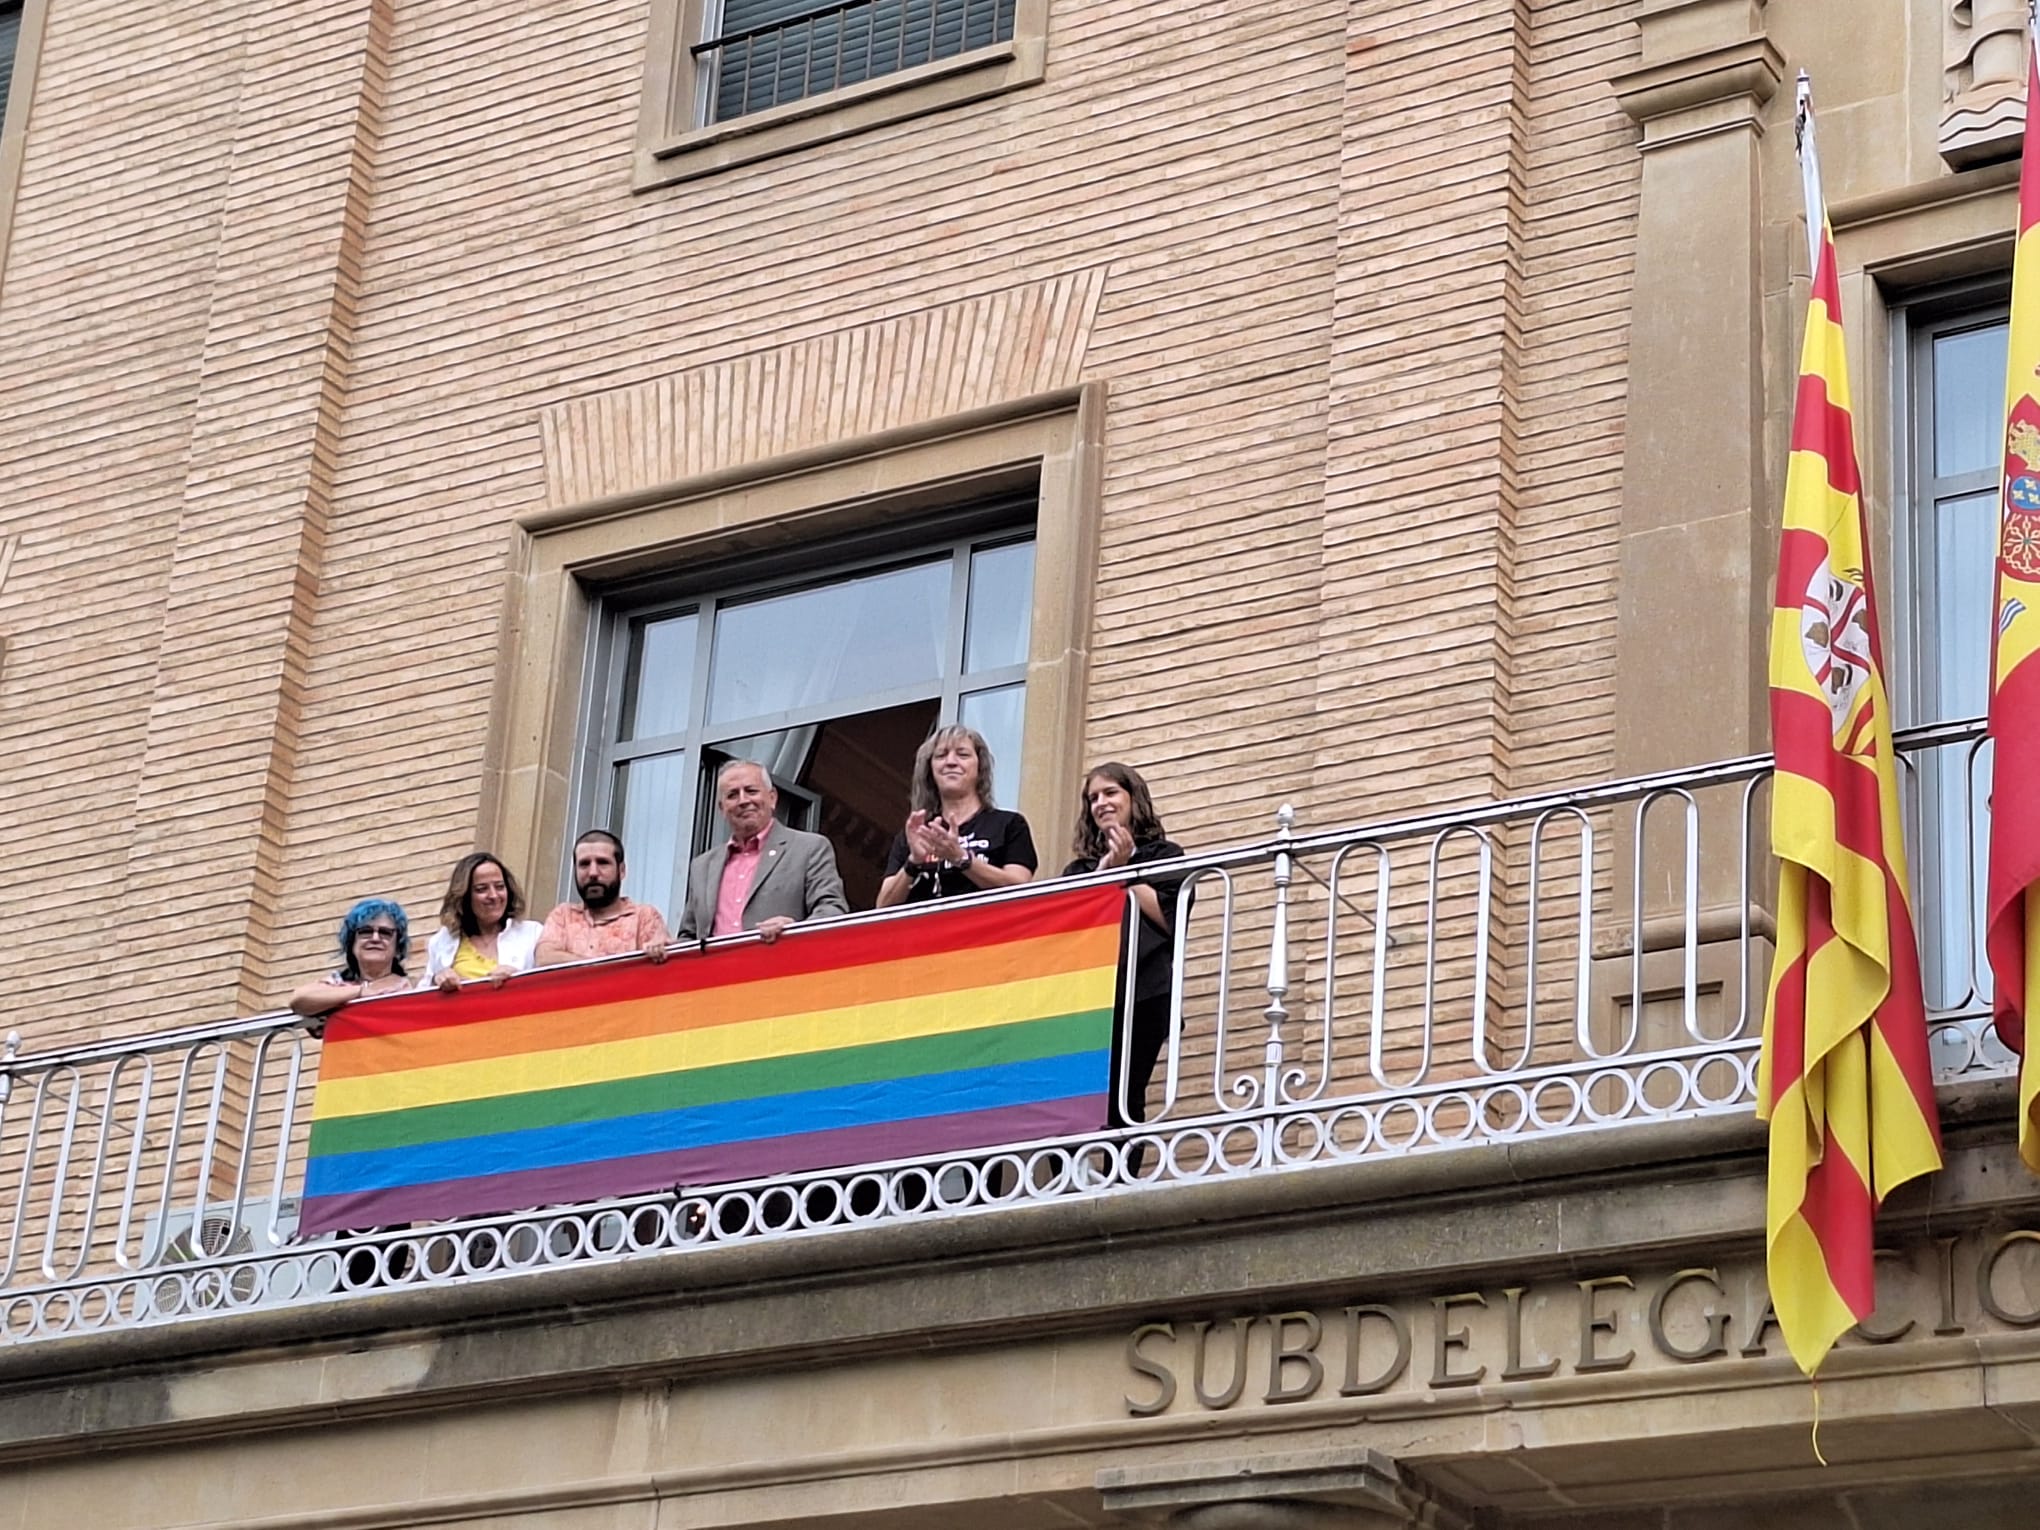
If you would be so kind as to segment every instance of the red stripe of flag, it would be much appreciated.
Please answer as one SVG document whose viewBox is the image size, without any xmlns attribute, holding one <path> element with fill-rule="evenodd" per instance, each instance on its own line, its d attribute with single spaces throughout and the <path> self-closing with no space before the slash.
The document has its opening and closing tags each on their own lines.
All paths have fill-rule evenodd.
<svg viewBox="0 0 2040 1530">
<path fill-rule="evenodd" d="M 1852 418 L 1848 411 L 1833 403 L 1828 395 L 1826 378 L 1810 373 L 1799 377 L 1795 399 L 1795 408 L 1790 449 L 1816 453 L 1826 458 L 1828 483 L 1839 494 L 1852 495 L 1860 493 L 1860 477 L 1852 442 Z"/>
</svg>

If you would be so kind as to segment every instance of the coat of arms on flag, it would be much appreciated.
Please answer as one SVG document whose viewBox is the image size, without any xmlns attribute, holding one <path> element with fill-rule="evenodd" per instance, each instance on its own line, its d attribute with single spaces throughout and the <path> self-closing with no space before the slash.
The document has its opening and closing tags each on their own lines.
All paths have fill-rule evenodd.
<svg viewBox="0 0 2040 1530">
<path fill-rule="evenodd" d="M 2021 473 L 2007 482 L 2001 536 L 2000 556 L 2009 571 L 2040 578 L 2040 478 Z M 2040 441 L 2035 441 L 2034 450 L 2040 453 Z"/>
<path fill-rule="evenodd" d="M 1856 700 L 1870 672 L 1872 660 L 1867 598 L 1859 569 L 1837 575 L 1823 557 L 1808 582 L 1801 610 L 1801 647 L 1809 670 L 1829 706 L 1835 738 L 1841 740 Z"/>
</svg>

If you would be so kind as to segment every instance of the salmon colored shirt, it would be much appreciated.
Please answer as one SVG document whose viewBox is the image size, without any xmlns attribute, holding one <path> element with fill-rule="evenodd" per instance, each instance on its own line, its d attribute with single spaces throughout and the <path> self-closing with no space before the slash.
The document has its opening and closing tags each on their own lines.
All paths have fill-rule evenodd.
<svg viewBox="0 0 2040 1530">
<path fill-rule="evenodd" d="M 763 834 L 741 841 L 731 839 L 719 891 L 711 935 L 722 936 L 742 933 L 744 911 L 762 859 Z"/>
<path fill-rule="evenodd" d="M 636 952 L 655 939 L 663 943 L 670 939 L 662 917 L 656 908 L 636 904 L 621 898 L 598 918 L 592 918 L 584 905 L 577 902 L 556 906 L 545 920 L 539 942 L 564 948 L 577 958 L 592 958 Z"/>
</svg>

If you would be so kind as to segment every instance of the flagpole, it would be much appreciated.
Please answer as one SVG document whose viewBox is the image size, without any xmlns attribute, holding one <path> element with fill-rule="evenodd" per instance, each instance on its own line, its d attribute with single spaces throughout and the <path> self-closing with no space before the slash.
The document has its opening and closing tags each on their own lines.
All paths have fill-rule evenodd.
<svg viewBox="0 0 2040 1530">
<path fill-rule="evenodd" d="M 1810 74 L 1802 68 L 1797 75 L 1795 118 L 1795 142 L 1802 183 L 1809 255 L 1809 277 L 1818 269 L 1825 219 L 1825 210 L 1815 135 Z M 2035 0 L 2029 0 L 2029 22 L 2032 17 Z"/>
</svg>

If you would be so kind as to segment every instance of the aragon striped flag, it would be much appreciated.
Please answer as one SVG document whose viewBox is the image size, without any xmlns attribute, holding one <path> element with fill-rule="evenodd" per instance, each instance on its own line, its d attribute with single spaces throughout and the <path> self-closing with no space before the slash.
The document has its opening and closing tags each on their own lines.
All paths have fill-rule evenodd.
<svg viewBox="0 0 2040 1530">
<path fill-rule="evenodd" d="M 1772 1300 L 1788 1349 L 1810 1376 L 1839 1337 L 1874 1311 L 1873 1228 L 1874 1209 L 1895 1186 L 1940 1167 L 1940 1148 L 1916 945 L 1909 906 L 1890 718 L 1850 408 L 1835 251 L 1820 189 L 1808 80 L 1799 84 L 1800 151 L 1813 275 L 1794 414 L 1770 647 L 1770 706 L 1776 764 L 1770 839 L 1779 867 L 1777 946 L 1766 1008 L 1757 1113 L 1769 1122 L 1767 1265 Z"/>
<path fill-rule="evenodd" d="M 1995 1023 L 2001 1039 L 2021 1057 L 2019 1151 L 2028 1168 L 2040 1172 L 2040 1047 L 2027 1045 L 2028 1027 L 2040 1018 L 2040 396 L 2040 202 L 2040 86 L 2029 69 L 2009 338 L 2001 514 L 1995 588 L 1989 731 L 1993 744 L 1989 861 L 1986 891 L 1986 951 L 1993 975 Z"/>
</svg>

